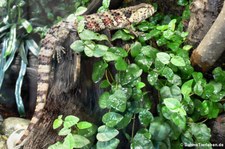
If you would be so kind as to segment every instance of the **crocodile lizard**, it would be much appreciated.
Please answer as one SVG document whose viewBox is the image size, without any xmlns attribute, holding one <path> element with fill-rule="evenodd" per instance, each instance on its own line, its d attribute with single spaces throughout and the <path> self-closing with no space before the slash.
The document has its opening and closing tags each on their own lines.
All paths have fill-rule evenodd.
<svg viewBox="0 0 225 149">
<path fill-rule="evenodd" d="M 38 77 L 37 98 L 36 105 L 34 114 L 27 129 L 25 131 L 24 135 L 20 139 L 17 144 L 17 145 L 21 146 L 29 134 L 43 114 L 43 110 L 46 102 L 49 85 L 50 74 L 51 68 L 51 61 L 54 53 L 62 51 L 64 49 L 62 45 L 68 37 L 71 31 L 76 31 L 78 23 L 79 22 L 75 20 L 70 22 L 63 21 L 53 26 L 48 32 L 46 36 L 42 41 L 42 46 L 38 58 L 39 63 L 38 68 Z M 129 7 L 97 13 L 89 15 L 84 15 L 84 24 L 85 28 L 97 32 L 105 29 L 114 30 L 119 29 L 127 27 L 133 23 L 138 23 L 152 16 L 155 11 L 152 5 L 143 3 Z"/>
</svg>

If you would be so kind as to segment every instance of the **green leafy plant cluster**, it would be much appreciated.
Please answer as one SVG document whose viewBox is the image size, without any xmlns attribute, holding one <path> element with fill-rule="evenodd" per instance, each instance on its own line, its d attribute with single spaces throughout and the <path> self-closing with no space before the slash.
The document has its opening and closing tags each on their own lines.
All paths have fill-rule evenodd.
<svg viewBox="0 0 225 149">
<path fill-rule="evenodd" d="M 93 136 L 96 132 L 96 126 L 88 122 L 84 121 L 80 121 L 78 117 L 74 116 L 66 116 L 64 120 L 62 119 L 62 115 L 61 115 L 54 121 L 53 125 L 53 129 L 57 129 L 61 128 L 59 132 L 58 133 L 59 136 L 65 136 L 63 142 L 58 142 L 48 147 L 48 149 L 63 148 L 81 148 L 88 145 L 88 143 L 90 147 L 90 143 L 89 139 L 92 140 Z"/>
<path fill-rule="evenodd" d="M 46 25 L 51 26 L 53 22 L 56 23 L 60 21 L 68 15 L 73 13 L 80 7 L 85 7 L 92 1 L 90 0 L 67 0 L 65 3 L 65 0 L 41 0 L 37 1 L 35 0 L 31 0 L 32 2 L 30 3 L 35 4 L 37 4 L 38 7 L 34 7 L 34 8 L 31 6 L 35 11 L 34 16 L 38 18 L 38 20 L 39 24 L 44 25 L 42 24 Z M 49 7 L 46 7 L 47 6 Z"/>
<path fill-rule="evenodd" d="M 43 38 L 46 33 L 48 29 L 46 25 L 52 26 L 53 22 L 59 22 L 62 18 L 56 15 L 62 10 L 65 14 L 74 12 L 77 7 L 87 5 L 90 0 L 71 0 L 66 3 L 61 0 L 57 0 L 53 2 L 52 0 L 41 0 L 37 1 L 33 0 L 28 1 L 20 0 L 2 0 L 0 3 L 0 16 L 1 20 L 0 25 L 0 49 L 1 47 L 0 56 L 0 89 L 4 79 L 5 73 L 10 67 L 18 53 L 21 58 L 20 70 L 18 78 L 16 83 L 15 90 L 15 96 L 18 109 L 20 116 L 24 116 L 25 112 L 23 102 L 21 96 L 21 89 L 24 77 L 28 64 L 28 53 L 29 51 L 36 56 L 37 56 L 39 52 L 39 47 L 37 42 L 41 40 L 38 38 Z M 59 3 L 58 7 L 50 8 L 43 7 L 47 5 L 53 6 L 51 5 Z M 32 18 L 27 19 L 29 15 Z M 26 10 L 33 10 L 29 12 Z M 70 4 L 73 3 L 73 5 Z M 35 7 L 32 6 L 35 5 Z"/>
<path fill-rule="evenodd" d="M 54 121 L 53 125 L 53 129 L 58 129 L 61 127 L 60 131 L 58 133 L 59 136 L 64 136 L 64 138 L 63 142 L 57 142 L 54 144 L 48 147 L 48 149 L 62 149 L 83 148 L 91 148 L 95 139 L 95 137 L 97 138 L 98 142 L 96 145 L 97 148 L 102 149 L 106 147 L 109 148 L 116 148 L 119 143 L 119 140 L 115 138 L 119 133 L 117 129 L 109 127 L 105 125 L 100 126 L 98 127 L 86 121 L 80 121 L 79 123 L 79 118 L 75 116 L 69 115 L 71 116 L 66 116 L 64 120 L 62 119 L 62 115 L 61 115 Z"/>
<path fill-rule="evenodd" d="M 188 11 L 186 10 L 181 18 L 167 15 L 157 14 L 149 20 L 144 21 L 141 23 L 133 26 L 137 31 L 139 36 L 132 35 L 130 31 L 125 29 L 119 30 L 113 34 L 112 41 L 116 41 L 121 40 L 128 44 L 128 48 L 118 47 L 109 47 L 97 41 L 110 42 L 105 35 L 98 34 L 88 30 L 82 30 L 79 34 L 81 40 L 75 41 L 70 47 L 77 53 L 83 52 L 88 57 L 100 58 L 93 66 L 92 80 L 106 91 L 99 97 L 99 107 L 108 111 L 103 115 L 102 119 L 105 129 L 104 135 L 107 139 L 98 139 L 96 148 L 116 148 L 119 143 L 117 137 L 117 131 L 125 135 L 132 148 L 182 148 L 182 144 L 210 144 L 210 130 L 204 123 L 205 120 L 217 117 L 220 112 L 224 110 L 222 103 L 225 92 L 224 76 L 225 72 L 220 68 L 216 68 L 213 72 L 213 78 L 210 80 L 206 80 L 201 72 L 195 72 L 189 60 L 189 50 L 193 47 L 184 44 L 188 33 L 183 31 L 182 20 L 187 18 Z M 153 105 L 157 106 L 157 113 L 153 115 L 151 109 Z M 158 92 L 157 97 L 151 95 L 153 90 Z M 136 122 L 140 123 L 138 130 L 135 126 Z M 127 131 L 131 125 L 132 132 Z M 109 141 L 108 135 L 113 136 Z M 153 101 L 158 101 L 157 105 Z M 101 147 L 97 145 L 101 143 Z"/>
<path fill-rule="evenodd" d="M 27 54 L 29 50 L 36 56 L 37 56 L 39 52 L 39 48 L 36 42 L 32 39 L 31 35 L 34 31 L 34 29 L 31 24 L 31 22 L 25 19 L 23 15 L 23 8 L 22 8 L 25 4 L 25 2 L 20 0 L 14 1 L 10 0 L 6 2 L 5 12 L 6 11 L 7 12 L 3 19 L 0 23 L 0 32 L 1 46 L 2 44 L 0 59 L 0 88 L 3 82 L 5 72 L 6 72 L 12 63 L 17 52 L 18 52 L 21 58 L 21 63 L 19 75 L 16 83 L 15 94 L 18 110 L 22 116 L 24 113 L 24 107 L 22 101 L 22 99 L 20 93 L 24 75 L 25 75 L 28 62 L 27 58 Z"/>
</svg>

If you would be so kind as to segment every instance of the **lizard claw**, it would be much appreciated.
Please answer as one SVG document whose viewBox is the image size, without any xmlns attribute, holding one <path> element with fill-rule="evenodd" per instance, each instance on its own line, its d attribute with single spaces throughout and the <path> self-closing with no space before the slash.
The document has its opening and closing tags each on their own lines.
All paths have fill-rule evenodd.
<svg viewBox="0 0 225 149">
<path fill-rule="evenodd" d="M 25 131 L 24 129 L 20 129 L 15 131 L 14 131 L 9 137 L 7 141 L 7 148 L 10 149 L 21 149 L 25 142 L 26 142 L 26 138 L 23 142 L 18 142 L 24 133 Z"/>
<path fill-rule="evenodd" d="M 58 63 L 61 63 L 62 59 L 62 53 L 65 54 L 66 53 L 65 48 L 61 46 L 57 46 L 54 51 L 53 58 L 57 57 L 56 58 Z"/>
</svg>

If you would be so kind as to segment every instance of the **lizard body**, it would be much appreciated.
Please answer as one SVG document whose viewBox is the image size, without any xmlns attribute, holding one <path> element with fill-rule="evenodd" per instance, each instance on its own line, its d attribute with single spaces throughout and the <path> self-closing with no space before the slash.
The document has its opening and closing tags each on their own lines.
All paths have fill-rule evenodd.
<svg viewBox="0 0 225 149">
<path fill-rule="evenodd" d="M 49 85 L 51 66 L 51 61 L 53 56 L 55 52 L 59 52 L 63 50 L 62 45 L 68 37 L 71 31 L 76 31 L 78 23 L 76 20 L 69 22 L 63 21 L 58 24 L 54 25 L 49 31 L 46 36 L 42 41 L 42 46 L 38 58 L 39 63 L 38 68 L 38 77 L 37 98 L 35 110 L 34 114 L 27 129 L 26 129 L 24 134 L 17 143 L 18 147 L 22 145 L 29 134 L 43 114 L 43 110 L 46 102 Z M 138 23 L 152 16 L 155 11 L 152 5 L 143 3 L 138 5 L 120 9 L 114 10 L 110 10 L 105 12 L 88 15 L 84 15 L 84 20 L 85 28 L 97 32 L 106 29 L 113 30 L 118 29 L 125 28 L 133 23 Z"/>
</svg>

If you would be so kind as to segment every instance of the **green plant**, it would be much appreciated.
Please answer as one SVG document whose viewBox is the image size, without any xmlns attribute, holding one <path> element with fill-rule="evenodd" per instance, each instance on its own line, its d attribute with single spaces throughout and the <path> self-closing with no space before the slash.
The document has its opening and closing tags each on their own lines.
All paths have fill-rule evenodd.
<svg viewBox="0 0 225 149">
<path fill-rule="evenodd" d="M 47 31 L 47 27 L 44 25 L 50 25 L 54 22 L 59 22 L 62 18 L 57 15 L 61 9 L 67 11 L 63 13 L 71 13 L 75 11 L 78 6 L 85 5 L 90 1 L 88 0 L 83 1 L 79 0 L 77 1 L 71 0 L 66 3 L 62 2 L 62 0 L 53 1 L 60 4 L 55 8 L 45 8 L 43 7 L 53 2 L 50 0 L 46 1 L 44 0 L 36 1 L 10 0 L 6 1 L 2 0 L 0 3 L 0 10 L 1 14 L 0 17 L 2 20 L 0 23 L 0 42 L 1 46 L 0 59 L 0 88 L 1 88 L 4 78 L 5 73 L 11 65 L 18 52 L 21 58 L 21 63 L 19 75 L 16 83 L 15 90 L 15 94 L 17 106 L 20 115 L 24 116 L 25 112 L 24 111 L 24 107 L 21 96 L 21 89 L 24 77 L 28 63 L 27 56 L 29 50 L 36 56 L 38 55 L 39 51 L 39 47 L 33 38 L 37 39 L 37 35 L 43 38 Z M 28 6 L 33 12 L 26 12 Z M 28 20 L 27 18 L 27 13 L 32 17 Z M 31 5 L 35 4 L 36 6 L 35 8 Z M 72 1 L 74 5 L 71 5 Z"/>
<path fill-rule="evenodd" d="M 64 142 L 58 142 L 48 147 L 48 149 L 56 149 L 58 148 L 63 149 L 82 148 L 86 146 L 86 147 L 90 146 L 90 142 L 89 139 L 91 139 L 96 132 L 96 126 L 90 123 L 85 121 L 80 121 L 79 123 L 79 118 L 75 116 L 69 115 L 71 116 L 66 116 L 64 120 L 62 119 L 62 115 L 61 115 L 54 121 L 53 125 L 53 129 L 57 129 L 60 127 L 61 127 L 60 131 L 58 133 L 59 136 L 63 136 L 65 137 L 63 141 Z"/>
<path fill-rule="evenodd" d="M 128 48 L 116 47 L 107 47 L 97 41 L 109 41 L 106 36 L 87 30 L 81 29 L 79 35 L 81 40 L 75 41 L 70 47 L 77 53 L 83 52 L 88 57 L 95 57 L 100 59 L 93 66 L 92 80 L 100 85 L 105 91 L 99 99 L 99 104 L 100 108 L 109 110 L 102 116 L 102 121 L 106 127 L 113 130 L 108 130 L 104 132 L 105 135 L 109 133 L 112 137 L 104 139 L 104 138 L 99 139 L 97 134 L 97 148 L 105 148 L 112 144 L 115 145 L 108 148 L 116 148 L 120 141 L 116 137 L 119 132 L 124 134 L 130 143 L 131 148 L 182 148 L 181 144 L 185 145 L 194 144 L 210 144 L 210 130 L 203 122 L 208 119 L 216 118 L 223 109 L 222 101 L 225 94 L 225 89 L 224 78 L 225 72 L 220 68 L 216 68 L 213 72 L 213 78 L 206 80 L 201 72 L 195 72 L 189 60 L 189 50 L 193 47 L 184 44 L 188 33 L 183 31 L 182 20 L 187 18 L 189 14 L 186 6 L 186 8 L 182 17 L 171 16 L 169 15 L 157 14 L 152 18 L 134 26 L 138 32 L 142 32 L 142 36 L 136 37 L 127 29 L 118 30 L 112 37 L 112 41 L 121 40 L 127 44 L 132 43 Z M 153 103 L 156 99 L 159 103 L 157 105 L 157 114 L 153 116 L 150 111 Z M 151 96 L 151 90 L 152 86 L 158 93 L 158 98 Z M 134 129 L 135 121 L 138 121 L 141 125 L 138 130 Z M 132 132 L 126 132 L 129 125 L 132 125 Z"/>
<path fill-rule="evenodd" d="M 27 55 L 29 49 L 36 57 L 38 55 L 39 49 L 38 45 L 36 43 L 30 36 L 31 34 L 34 30 L 30 22 L 27 20 L 22 16 L 23 12 L 22 8 L 25 4 L 25 2 L 21 0 L 11 1 L 13 0 L 11 0 L 6 2 L 6 8 L 5 6 L 6 15 L 0 23 L 0 37 L 2 46 L 0 62 L 0 88 L 1 86 L 4 78 L 4 74 L 9 67 L 13 61 L 16 54 L 18 52 L 21 57 L 21 63 L 19 75 L 16 83 L 15 94 L 17 104 L 19 113 L 24 116 L 24 107 L 22 101 L 21 94 L 20 96 L 21 91 L 21 87 L 26 70 L 27 64 L 28 64 Z"/>
</svg>

